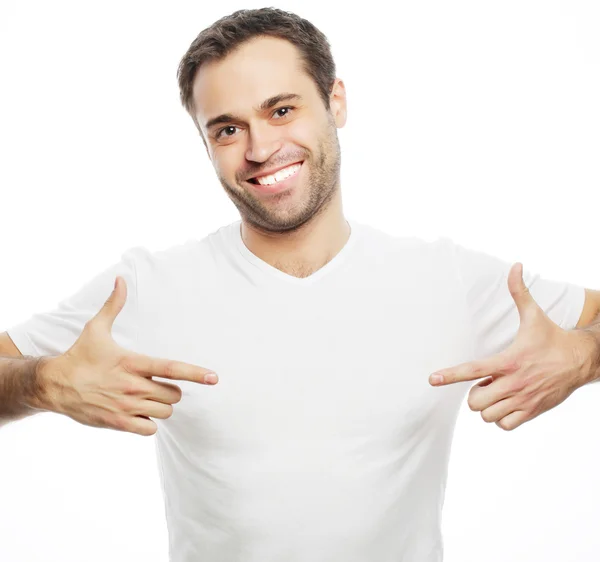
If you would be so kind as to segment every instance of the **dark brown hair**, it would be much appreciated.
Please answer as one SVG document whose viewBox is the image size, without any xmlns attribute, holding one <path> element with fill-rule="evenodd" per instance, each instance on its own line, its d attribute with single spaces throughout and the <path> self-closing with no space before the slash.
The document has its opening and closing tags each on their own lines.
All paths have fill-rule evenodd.
<svg viewBox="0 0 600 562">
<path fill-rule="evenodd" d="M 299 49 L 304 72 L 313 79 L 326 108 L 330 109 L 329 96 L 337 74 L 329 43 L 325 35 L 311 23 L 293 13 L 270 7 L 256 9 L 242 9 L 223 17 L 201 32 L 192 43 L 180 62 L 177 73 L 181 102 L 200 130 L 194 114 L 194 106 L 192 96 L 192 85 L 199 67 L 205 62 L 221 60 L 247 40 L 260 36 L 271 36 L 287 40 Z"/>
</svg>

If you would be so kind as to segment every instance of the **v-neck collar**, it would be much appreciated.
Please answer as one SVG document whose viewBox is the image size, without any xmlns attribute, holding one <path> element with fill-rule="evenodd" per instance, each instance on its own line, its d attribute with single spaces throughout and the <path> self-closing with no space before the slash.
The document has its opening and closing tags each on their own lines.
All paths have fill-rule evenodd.
<svg viewBox="0 0 600 562">
<path fill-rule="evenodd" d="M 357 242 L 360 232 L 360 226 L 356 221 L 347 218 L 346 220 L 350 227 L 350 234 L 348 239 L 345 244 L 337 254 L 328 262 L 322 267 L 307 277 L 299 278 L 284 272 L 274 267 L 251 252 L 245 244 L 242 238 L 241 229 L 242 222 L 241 219 L 236 221 L 230 225 L 230 235 L 236 248 L 245 259 L 271 277 L 281 281 L 301 286 L 306 286 L 311 285 L 323 278 L 345 261 L 348 255 Z"/>
</svg>

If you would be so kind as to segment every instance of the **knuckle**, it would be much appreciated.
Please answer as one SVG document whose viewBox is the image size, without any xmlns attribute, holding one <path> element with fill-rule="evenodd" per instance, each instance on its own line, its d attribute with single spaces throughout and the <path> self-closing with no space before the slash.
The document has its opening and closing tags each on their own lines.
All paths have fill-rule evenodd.
<svg viewBox="0 0 600 562">
<path fill-rule="evenodd" d="M 125 379 L 122 384 L 122 391 L 126 396 L 130 396 L 135 395 L 139 393 L 139 387 L 137 379 Z"/>
<path fill-rule="evenodd" d="M 505 369 L 506 374 L 512 374 L 520 370 L 522 366 L 523 360 L 524 359 L 520 356 L 516 356 L 511 359 L 507 365 Z"/>
<path fill-rule="evenodd" d="M 172 405 L 170 404 L 162 404 L 161 407 L 160 412 L 156 415 L 153 417 L 157 417 L 161 419 L 166 419 L 172 416 L 174 410 Z"/>
<path fill-rule="evenodd" d="M 143 436 L 149 436 L 153 435 L 157 432 L 158 428 L 157 424 L 150 420 L 145 420 L 149 423 L 145 423 L 141 426 L 137 428 L 135 432 Z"/>
<path fill-rule="evenodd" d="M 504 375 L 510 375 L 520 370 L 522 360 L 521 356 L 517 355 L 511 355 L 509 356 L 503 356 L 501 364 L 497 368 L 497 373 Z"/>
<path fill-rule="evenodd" d="M 133 413 L 138 407 L 138 401 L 133 399 L 129 396 L 122 396 L 119 401 L 119 405 L 122 411 L 129 413 Z"/>
<path fill-rule="evenodd" d="M 532 394 L 523 399 L 521 403 L 522 408 L 527 405 L 531 409 L 535 409 L 539 408 L 544 398 L 539 394 Z"/>
<path fill-rule="evenodd" d="M 174 388 L 174 399 L 172 403 L 177 403 L 181 401 L 183 395 L 182 390 L 180 387 L 176 386 Z"/>
<path fill-rule="evenodd" d="M 114 416 L 111 424 L 115 429 L 119 430 L 124 431 L 128 430 L 129 426 L 129 424 L 127 420 L 121 416 Z"/>
<path fill-rule="evenodd" d="M 96 413 L 91 416 L 92 420 L 99 426 L 105 428 L 114 426 L 114 420 L 112 416 L 108 413 L 100 412 L 101 413 Z"/>
<path fill-rule="evenodd" d="M 515 378 L 511 380 L 510 379 L 508 386 L 508 392 L 514 395 L 518 394 L 522 392 L 524 388 L 524 384 L 523 379 L 519 378 Z"/>
<path fill-rule="evenodd" d="M 171 403 L 175 403 L 179 401 L 182 397 L 182 389 L 178 385 L 170 383 L 155 381 L 167 393 L 163 392 L 163 393 L 167 400 Z"/>
<path fill-rule="evenodd" d="M 477 409 L 477 404 L 474 395 L 470 394 L 467 400 L 468 407 L 473 411 L 476 411 Z"/>
<path fill-rule="evenodd" d="M 120 364 L 123 370 L 130 374 L 134 375 L 137 374 L 137 370 L 134 363 L 134 358 L 128 355 L 121 358 Z"/>
<path fill-rule="evenodd" d="M 481 416 L 483 420 L 487 423 L 492 423 L 490 422 L 494 421 L 490 413 L 485 410 L 481 412 Z"/>
<path fill-rule="evenodd" d="M 164 372 L 167 377 L 170 378 L 175 374 L 176 365 L 175 361 L 168 361 L 165 366 L 164 368 Z"/>
<path fill-rule="evenodd" d="M 87 415 L 87 419 L 90 425 L 97 427 L 106 427 L 107 424 L 103 415 L 96 413 L 95 413 Z"/>
<path fill-rule="evenodd" d="M 528 408 L 526 410 L 529 414 L 533 416 L 537 416 L 544 412 L 546 408 L 545 400 L 541 397 L 536 397 L 533 401 L 529 402 Z"/>
<path fill-rule="evenodd" d="M 523 410 L 527 407 L 528 401 L 527 397 L 521 394 L 516 394 L 510 397 L 510 402 L 515 410 Z"/>
</svg>

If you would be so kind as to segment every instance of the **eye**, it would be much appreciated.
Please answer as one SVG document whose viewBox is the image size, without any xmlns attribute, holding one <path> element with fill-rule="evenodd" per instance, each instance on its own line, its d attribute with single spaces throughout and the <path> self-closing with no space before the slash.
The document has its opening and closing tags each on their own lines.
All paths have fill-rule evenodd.
<svg viewBox="0 0 600 562">
<path fill-rule="evenodd" d="M 238 127 L 229 125 L 221 129 L 216 133 L 215 137 L 217 140 L 220 139 L 223 132 L 229 129 L 235 129 Z M 225 135 L 228 137 L 234 136 L 232 135 Z"/>
<path fill-rule="evenodd" d="M 229 129 L 237 129 L 238 127 L 230 125 L 220 129 L 216 134 L 215 137 L 218 141 L 221 137 L 223 132 L 227 131 Z M 284 106 L 274 110 L 274 115 L 283 110 L 292 110 L 296 108 L 292 106 Z M 285 118 L 291 113 L 289 111 L 284 114 L 279 116 L 278 120 Z M 229 134 L 225 137 L 230 137 L 234 136 L 233 134 L 229 135 Z"/>
<path fill-rule="evenodd" d="M 277 109 L 276 109 L 274 113 L 276 113 L 280 111 L 285 109 L 289 110 L 293 110 L 295 108 L 291 106 L 284 106 Z M 287 117 L 289 114 L 289 112 L 288 112 L 282 116 L 280 116 L 280 118 Z"/>
</svg>

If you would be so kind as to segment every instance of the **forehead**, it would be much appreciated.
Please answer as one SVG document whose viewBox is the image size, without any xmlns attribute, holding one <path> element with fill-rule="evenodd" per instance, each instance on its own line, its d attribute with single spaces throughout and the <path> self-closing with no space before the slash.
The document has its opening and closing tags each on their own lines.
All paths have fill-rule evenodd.
<svg viewBox="0 0 600 562">
<path fill-rule="evenodd" d="M 201 66 L 195 78 L 192 92 L 198 121 L 202 126 L 210 118 L 223 113 L 244 114 L 267 98 L 282 92 L 292 92 L 305 93 L 311 80 L 302 70 L 299 52 L 295 46 L 286 40 L 270 37 L 259 37 L 246 42 L 224 59 L 219 61 L 212 61 Z"/>
</svg>

